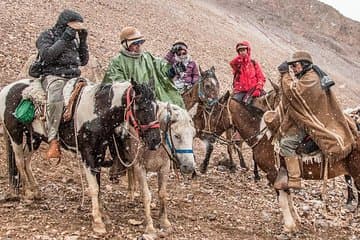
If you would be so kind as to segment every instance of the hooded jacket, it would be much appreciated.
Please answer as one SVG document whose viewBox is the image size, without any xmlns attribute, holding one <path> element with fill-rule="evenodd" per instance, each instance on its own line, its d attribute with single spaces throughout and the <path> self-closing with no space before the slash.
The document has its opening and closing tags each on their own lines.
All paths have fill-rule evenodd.
<svg viewBox="0 0 360 240">
<path fill-rule="evenodd" d="M 75 39 L 71 41 L 65 41 L 62 36 L 69 22 L 74 21 L 78 21 L 83 22 L 83 19 L 80 14 L 70 10 L 64 10 L 60 15 L 54 27 L 43 32 L 40 35 L 36 42 L 36 46 L 39 52 L 40 57 L 44 64 L 42 72 L 44 76 L 53 75 L 68 78 L 78 77 L 81 73 L 79 66 L 83 66 L 87 64 L 89 57 L 86 39 Z"/>
<path fill-rule="evenodd" d="M 242 45 L 247 46 L 247 54 L 245 57 L 240 55 L 236 56 L 230 63 L 230 65 L 233 71 L 234 76 L 233 85 L 233 89 L 235 93 L 242 92 L 247 92 L 253 88 L 257 90 L 262 90 L 264 86 L 265 82 L 265 78 L 260 66 L 258 63 L 251 59 L 251 49 L 250 44 L 246 41 L 244 41 L 238 44 Z"/>
<path fill-rule="evenodd" d="M 170 102 L 184 108 L 184 103 L 180 94 L 172 82 L 168 77 L 168 73 L 171 66 L 168 62 L 163 59 L 155 57 L 148 52 L 143 52 L 136 54 L 130 52 L 124 49 L 122 49 L 118 55 L 112 59 L 106 72 L 102 83 L 110 83 L 120 81 L 119 82 L 130 81 L 131 78 L 140 83 L 148 83 L 154 90 L 157 99 L 164 102 Z"/>
</svg>

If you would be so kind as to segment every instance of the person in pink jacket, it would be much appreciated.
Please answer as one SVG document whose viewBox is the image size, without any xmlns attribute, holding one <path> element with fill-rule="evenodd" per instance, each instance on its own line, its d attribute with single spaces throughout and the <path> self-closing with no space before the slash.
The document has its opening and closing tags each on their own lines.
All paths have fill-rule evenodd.
<svg viewBox="0 0 360 240">
<path fill-rule="evenodd" d="M 251 48 L 249 42 L 244 41 L 236 44 L 236 51 L 238 54 L 230 63 L 234 75 L 233 86 L 233 91 L 235 95 L 239 95 L 241 96 L 239 100 L 244 100 L 244 96 L 248 95 L 251 97 L 257 97 L 263 94 L 263 89 L 265 82 L 265 78 L 263 73 L 259 64 L 251 58 Z"/>
<path fill-rule="evenodd" d="M 177 42 L 173 44 L 173 45 L 170 51 L 166 54 L 165 59 L 172 65 L 171 72 L 170 78 L 171 76 L 174 82 L 174 83 L 178 90 L 182 93 L 193 86 L 197 82 L 199 78 L 199 71 L 196 63 L 192 59 L 188 52 L 188 46 L 183 42 Z"/>
</svg>

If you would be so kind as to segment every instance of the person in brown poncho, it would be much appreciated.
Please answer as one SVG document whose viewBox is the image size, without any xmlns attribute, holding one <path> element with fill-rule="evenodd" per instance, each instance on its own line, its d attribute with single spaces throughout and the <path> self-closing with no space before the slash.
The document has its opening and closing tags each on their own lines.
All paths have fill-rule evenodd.
<svg viewBox="0 0 360 240">
<path fill-rule="evenodd" d="M 281 84 L 282 96 L 281 101 L 276 110 L 272 112 L 275 116 L 268 119 L 265 112 L 264 121 L 273 128 L 272 131 L 276 132 L 279 140 L 280 154 L 285 160 L 288 176 L 279 174 L 274 184 L 275 189 L 301 188 L 301 174 L 299 161 L 296 150 L 308 134 L 318 146 L 326 158 L 330 160 L 339 160 L 345 158 L 353 149 L 356 145 L 356 134 L 350 126 L 348 120 L 344 115 L 334 94 L 330 88 L 333 82 L 328 85 L 320 80 L 320 76 L 315 70 L 317 66 L 313 64 L 312 58 L 310 54 L 304 51 L 298 51 L 293 54 L 291 61 L 282 63 L 278 68 L 281 75 Z M 289 72 L 289 65 L 292 69 L 295 76 L 294 78 Z M 269 123 L 267 119 L 277 120 Z M 277 121 L 279 125 L 273 123 Z M 273 129 L 275 124 L 276 130 Z"/>
</svg>

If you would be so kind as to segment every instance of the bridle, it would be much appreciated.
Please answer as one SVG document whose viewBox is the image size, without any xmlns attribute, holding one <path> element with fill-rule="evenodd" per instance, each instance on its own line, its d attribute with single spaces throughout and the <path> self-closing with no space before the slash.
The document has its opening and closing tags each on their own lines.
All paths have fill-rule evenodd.
<svg viewBox="0 0 360 240">
<path fill-rule="evenodd" d="M 218 99 L 216 98 L 207 98 L 204 93 L 203 87 L 204 79 L 212 78 L 216 79 L 215 75 L 212 72 L 208 73 L 208 70 L 205 75 L 207 76 L 205 77 L 200 76 L 199 78 L 198 85 L 199 83 L 198 92 L 198 96 L 202 103 L 209 108 L 213 106 L 214 104 L 218 102 Z"/>
<path fill-rule="evenodd" d="M 126 91 L 126 102 L 125 121 L 131 124 L 134 128 L 137 134 L 137 136 L 142 136 L 144 131 L 148 130 L 149 129 L 153 129 L 160 128 L 160 125 L 158 120 L 153 121 L 147 124 L 140 124 L 136 116 L 135 109 L 136 102 L 135 97 L 135 91 L 132 91 L 132 86 L 130 86 Z"/>
<path fill-rule="evenodd" d="M 180 161 L 177 154 L 193 154 L 193 150 L 192 148 L 188 149 L 180 149 L 176 148 L 173 142 L 172 137 L 172 131 L 171 124 L 172 126 L 171 118 L 172 114 L 171 111 L 167 110 L 166 121 L 166 128 L 164 132 L 164 137 L 166 146 L 163 144 L 162 144 L 169 157 L 175 164 L 178 168 L 180 165 Z M 170 152 L 167 150 L 166 145 L 170 150 Z"/>
</svg>

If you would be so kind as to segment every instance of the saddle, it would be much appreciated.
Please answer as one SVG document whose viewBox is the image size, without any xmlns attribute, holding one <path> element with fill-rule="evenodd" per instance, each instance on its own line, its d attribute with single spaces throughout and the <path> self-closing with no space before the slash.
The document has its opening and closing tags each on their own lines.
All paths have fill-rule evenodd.
<svg viewBox="0 0 360 240">
<path fill-rule="evenodd" d="M 46 121 L 46 103 L 47 95 L 45 91 L 42 86 L 41 79 L 34 79 L 31 83 L 29 87 L 24 90 L 22 95 L 24 99 L 30 100 L 33 104 L 35 113 L 34 112 L 35 117 L 43 121 Z M 86 79 L 79 77 L 80 78 L 75 78 L 68 81 L 75 81 L 74 86 L 72 90 L 68 101 L 64 109 L 63 118 L 64 123 L 72 119 L 75 108 L 75 104 L 77 101 L 82 88 L 87 85 Z"/>
</svg>

